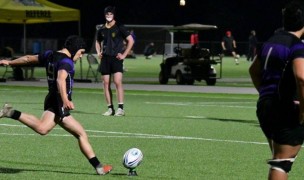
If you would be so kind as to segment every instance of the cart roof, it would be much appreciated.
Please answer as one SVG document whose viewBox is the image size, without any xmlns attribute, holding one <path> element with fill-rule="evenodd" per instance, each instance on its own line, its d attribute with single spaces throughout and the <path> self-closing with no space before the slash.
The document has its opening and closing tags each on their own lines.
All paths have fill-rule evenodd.
<svg viewBox="0 0 304 180">
<path fill-rule="evenodd" d="M 166 28 L 168 31 L 173 32 L 195 32 L 205 30 L 213 30 L 217 29 L 217 26 L 213 25 L 208 25 L 192 23 L 193 24 L 187 24 L 179 26 L 172 27 Z"/>
</svg>

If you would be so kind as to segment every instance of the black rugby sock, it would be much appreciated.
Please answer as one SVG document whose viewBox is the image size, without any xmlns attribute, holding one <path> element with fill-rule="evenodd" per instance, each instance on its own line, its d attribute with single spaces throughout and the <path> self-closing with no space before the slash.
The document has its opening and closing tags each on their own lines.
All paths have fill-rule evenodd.
<svg viewBox="0 0 304 180">
<path fill-rule="evenodd" d="M 118 104 L 118 108 L 124 109 L 123 108 L 124 104 L 122 103 L 123 104 Z"/>
<path fill-rule="evenodd" d="M 90 164 L 95 168 L 100 167 L 102 167 L 102 165 L 98 159 L 97 157 L 92 157 L 94 158 L 89 159 Z"/>
<path fill-rule="evenodd" d="M 114 110 L 114 106 L 111 104 L 112 105 L 108 105 L 108 108 Z"/>
<path fill-rule="evenodd" d="M 17 110 L 13 110 L 12 115 L 10 116 L 12 119 L 19 120 L 20 116 L 21 116 L 21 112 Z"/>
</svg>

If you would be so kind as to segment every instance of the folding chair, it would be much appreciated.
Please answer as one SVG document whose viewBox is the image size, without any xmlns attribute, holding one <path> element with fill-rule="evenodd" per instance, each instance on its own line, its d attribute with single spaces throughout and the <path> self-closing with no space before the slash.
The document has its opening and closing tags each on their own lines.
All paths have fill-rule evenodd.
<svg viewBox="0 0 304 180">
<path fill-rule="evenodd" d="M 6 78 L 7 73 L 13 73 L 13 70 L 11 66 L 4 66 L 6 67 L 3 66 L 5 69 L 2 75 L 2 79 L 6 79 L 7 77 Z M 10 57 L 0 57 L 0 59 L 13 59 Z"/>
<path fill-rule="evenodd" d="M 6 79 L 6 74 L 8 73 L 12 73 L 13 72 L 11 67 L 9 66 L 5 66 L 4 69 L 5 67 L 4 73 L 2 75 L 3 80 L 5 77 Z"/>
<path fill-rule="evenodd" d="M 3 59 L 7 59 L 12 60 L 13 58 L 14 50 L 10 47 L 0 47 L 0 60 Z M 2 79 L 5 79 L 6 78 L 6 74 L 11 72 L 12 74 L 13 70 L 10 66 L 6 66 L 4 71 L 2 75 Z"/>
<path fill-rule="evenodd" d="M 88 66 L 89 64 L 86 77 L 88 79 L 90 71 L 92 72 L 94 79 L 95 77 L 95 82 L 98 82 L 98 73 L 99 63 L 96 57 L 92 54 L 88 54 L 87 56 Z"/>
</svg>

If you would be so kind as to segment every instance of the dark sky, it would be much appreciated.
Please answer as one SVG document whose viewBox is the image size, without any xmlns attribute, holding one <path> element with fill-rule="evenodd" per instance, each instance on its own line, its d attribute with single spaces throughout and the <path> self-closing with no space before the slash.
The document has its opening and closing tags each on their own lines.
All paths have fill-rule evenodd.
<svg viewBox="0 0 304 180">
<path fill-rule="evenodd" d="M 281 10 L 284 6 L 287 0 L 201 0 L 186 0 L 186 6 L 183 7 L 179 6 L 179 0 L 49 0 L 52 2 L 81 10 L 82 36 L 89 38 L 94 34 L 94 28 L 96 24 L 104 23 L 103 9 L 108 5 L 114 5 L 117 9 L 117 14 L 116 19 L 125 24 L 158 25 L 178 25 L 190 23 L 212 24 L 218 26 L 219 30 L 217 39 L 220 39 L 226 30 L 231 30 L 235 38 L 241 41 L 246 41 L 250 30 L 255 29 L 260 40 L 263 41 L 277 28 L 281 27 Z"/>
<path fill-rule="evenodd" d="M 93 40 L 95 33 L 95 25 L 100 24 L 105 22 L 103 12 L 105 7 L 109 5 L 114 5 L 117 11 L 116 20 L 124 24 L 155 25 L 180 25 L 190 23 L 196 23 L 217 25 L 218 29 L 214 35 L 209 39 L 208 34 L 200 35 L 200 42 L 206 39 L 216 41 L 220 41 L 227 30 L 231 30 L 233 35 L 238 42 L 247 42 L 250 30 L 255 29 L 257 33 L 258 40 L 262 42 L 266 40 L 277 28 L 281 27 L 281 10 L 288 0 L 186 0 L 186 6 L 183 7 L 179 6 L 179 0 L 48 0 L 50 1 L 68 7 L 79 9 L 81 13 L 81 35 L 88 40 Z M 63 40 L 69 35 L 78 33 L 78 24 L 75 22 L 65 22 L 61 23 L 50 23 L 27 25 L 27 38 L 54 38 Z M 10 40 L 23 37 L 23 26 L 19 24 L 18 25 L 10 24 L 0 24 L 0 36 L 2 40 L 2 44 L 6 44 L 6 40 Z M 20 43 L 18 40 L 13 42 Z"/>
</svg>

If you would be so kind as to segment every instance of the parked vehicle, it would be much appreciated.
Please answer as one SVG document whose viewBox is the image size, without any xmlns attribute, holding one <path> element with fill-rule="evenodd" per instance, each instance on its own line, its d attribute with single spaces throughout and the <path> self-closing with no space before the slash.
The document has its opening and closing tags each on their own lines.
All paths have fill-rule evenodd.
<svg viewBox="0 0 304 180">
<path fill-rule="evenodd" d="M 174 46 L 174 55 L 168 57 L 164 54 L 162 63 L 160 64 L 159 83 L 162 84 L 167 84 L 170 78 L 176 79 L 177 84 L 184 84 L 193 85 L 195 81 L 205 80 L 207 85 L 215 85 L 218 78 L 221 78 L 222 57 L 219 54 L 218 58 L 214 58 L 211 54 L 209 49 L 205 48 L 201 48 L 196 44 L 193 45 L 181 46 L 179 42 L 175 48 Z M 166 29 L 170 32 L 179 33 L 195 33 L 199 31 L 206 30 L 214 30 L 218 28 L 216 26 L 196 24 L 188 24 L 186 25 L 173 27 Z M 217 64 L 221 65 L 220 66 L 220 74 L 218 77 L 216 70 L 213 65 Z"/>
</svg>

